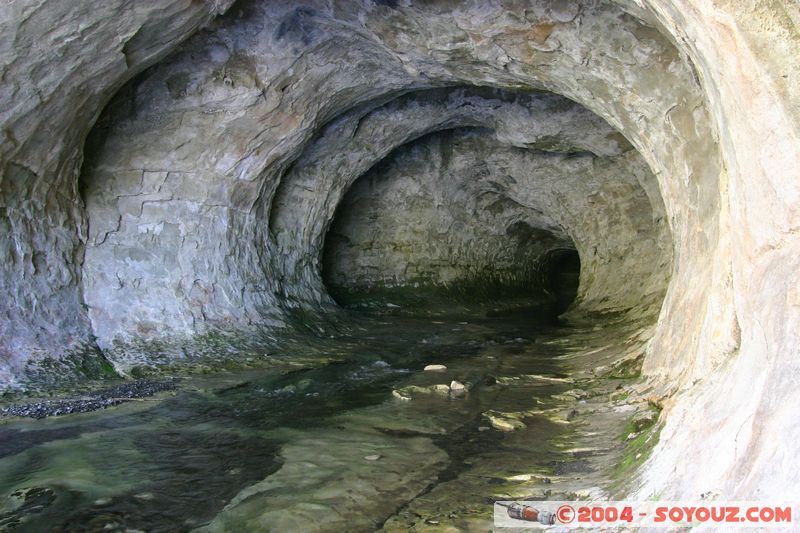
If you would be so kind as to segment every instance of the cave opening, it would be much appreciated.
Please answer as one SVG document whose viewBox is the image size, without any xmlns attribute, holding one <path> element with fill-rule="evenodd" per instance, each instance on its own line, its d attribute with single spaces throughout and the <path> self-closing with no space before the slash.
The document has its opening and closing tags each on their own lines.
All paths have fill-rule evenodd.
<svg viewBox="0 0 800 533">
<path fill-rule="evenodd" d="M 472 127 L 442 130 L 430 133 L 398 147 L 352 183 L 343 194 L 325 234 L 320 260 L 321 278 L 329 295 L 340 305 L 349 309 L 377 309 L 409 307 L 408 312 L 430 312 L 436 306 L 487 305 L 492 316 L 507 314 L 497 307 L 505 304 L 512 311 L 526 310 L 535 322 L 558 323 L 557 318 L 576 299 L 581 264 L 573 240 L 543 207 L 526 201 L 514 187 L 519 183 L 512 175 L 496 176 L 491 165 L 476 161 L 457 162 L 452 159 L 490 148 L 484 145 L 497 135 L 493 130 Z M 518 181 L 536 181 L 536 177 L 523 174 Z M 538 152 L 539 157 L 552 157 L 549 152 Z"/>
<path fill-rule="evenodd" d="M 560 250 L 553 261 L 548 278 L 548 286 L 550 290 L 555 297 L 556 314 L 560 314 L 568 309 L 575 299 L 578 293 L 580 277 L 580 256 L 576 250 Z"/>
<path fill-rule="evenodd" d="M 764 47 L 765 39 L 787 40 L 792 13 L 773 17 L 772 7 L 708 2 L 688 9 L 684 0 L 562 0 L 481 2 L 198 0 L 143 0 L 132 10 L 109 3 L 19 2 L 0 16 L 15 53 L 2 53 L 15 90 L 3 92 L 3 165 L 0 300 L 0 380 L 10 396 L 2 416 L 46 417 L 85 411 L 82 417 L 2 424 L 0 438 L 0 528 L 173 530 L 402 531 L 434 527 L 481 532 L 491 528 L 491 502 L 512 495 L 536 500 L 660 495 L 678 500 L 720 488 L 732 496 L 764 495 L 798 484 L 769 458 L 792 458 L 772 436 L 787 426 L 781 417 L 762 416 L 795 390 L 789 368 L 797 297 L 786 273 L 796 262 L 793 199 L 786 171 L 797 167 L 789 47 Z M 680 463 L 689 451 L 703 469 Z"/>
</svg>

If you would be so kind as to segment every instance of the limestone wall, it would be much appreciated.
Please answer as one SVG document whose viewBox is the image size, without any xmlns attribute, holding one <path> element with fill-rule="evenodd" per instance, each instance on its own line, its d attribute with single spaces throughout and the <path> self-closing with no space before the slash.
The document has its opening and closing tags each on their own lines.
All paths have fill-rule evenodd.
<svg viewBox="0 0 800 533">
<path fill-rule="evenodd" d="M 23 376 L 25 364 L 32 358 L 61 357 L 93 347 L 91 329 L 80 291 L 81 268 L 87 229 L 85 212 L 77 188 L 85 137 L 110 97 L 130 78 L 163 57 L 188 36 L 224 11 L 233 0 L 171 1 L 116 0 L 105 2 L 80 2 L 11 0 L 0 6 L 0 120 L 2 127 L 0 139 L 0 382 L 12 386 Z"/>
</svg>

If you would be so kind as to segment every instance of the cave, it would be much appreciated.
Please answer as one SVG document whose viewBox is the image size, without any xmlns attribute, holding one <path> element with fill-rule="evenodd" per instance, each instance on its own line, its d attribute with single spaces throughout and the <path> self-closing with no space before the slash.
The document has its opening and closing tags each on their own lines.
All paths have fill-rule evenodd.
<svg viewBox="0 0 800 533">
<path fill-rule="evenodd" d="M 528 502 L 544 512 L 555 501 L 701 502 L 783 503 L 799 490 L 796 414 L 800 296 L 796 281 L 800 255 L 800 7 L 781 1 L 641 0 L 390 0 L 160 0 L 85 2 L 14 0 L 0 10 L 0 223 L 0 529 L 12 531 L 485 531 L 514 516 L 511 502 Z"/>
</svg>

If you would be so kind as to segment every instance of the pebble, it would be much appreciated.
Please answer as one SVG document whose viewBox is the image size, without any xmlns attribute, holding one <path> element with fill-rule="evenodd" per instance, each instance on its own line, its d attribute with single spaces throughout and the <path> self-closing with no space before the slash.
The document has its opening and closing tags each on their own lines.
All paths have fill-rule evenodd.
<svg viewBox="0 0 800 533">
<path fill-rule="evenodd" d="M 438 364 L 432 364 L 425 366 L 423 370 L 426 371 L 432 371 L 437 372 L 446 371 L 447 369 L 448 368 L 444 365 Z"/>
<path fill-rule="evenodd" d="M 375 455 L 368 455 L 364 457 L 365 460 L 372 461 L 376 461 L 381 458 L 381 455 L 377 454 L 373 454 Z"/>
<path fill-rule="evenodd" d="M 25 404 L 16 404 L 0 409 L 0 417 L 8 416 L 25 417 L 38 419 L 53 416 L 94 411 L 123 403 L 129 399 L 147 397 L 163 391 L 174 390 L 176 386 L 176 380 L 164 381 L 154 381 L 142 379 L 126 383 L 110 388 L 92 392 L 81 398 L 47 401 Z"/>
</svg>

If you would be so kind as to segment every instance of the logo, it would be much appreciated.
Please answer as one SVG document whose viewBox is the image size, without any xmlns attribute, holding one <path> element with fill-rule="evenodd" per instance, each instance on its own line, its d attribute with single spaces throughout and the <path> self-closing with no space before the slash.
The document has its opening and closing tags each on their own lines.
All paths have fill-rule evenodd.
<svg viewBox="0 0 800 533">
<path fill-rule="evenodd" d="M 574 520 L 575 516 L 575 511 L 573 507 L 565 504 L 559 507 L 556 513 L 557 520 L 562 524 L 569 524 Z"/>
</svg>

